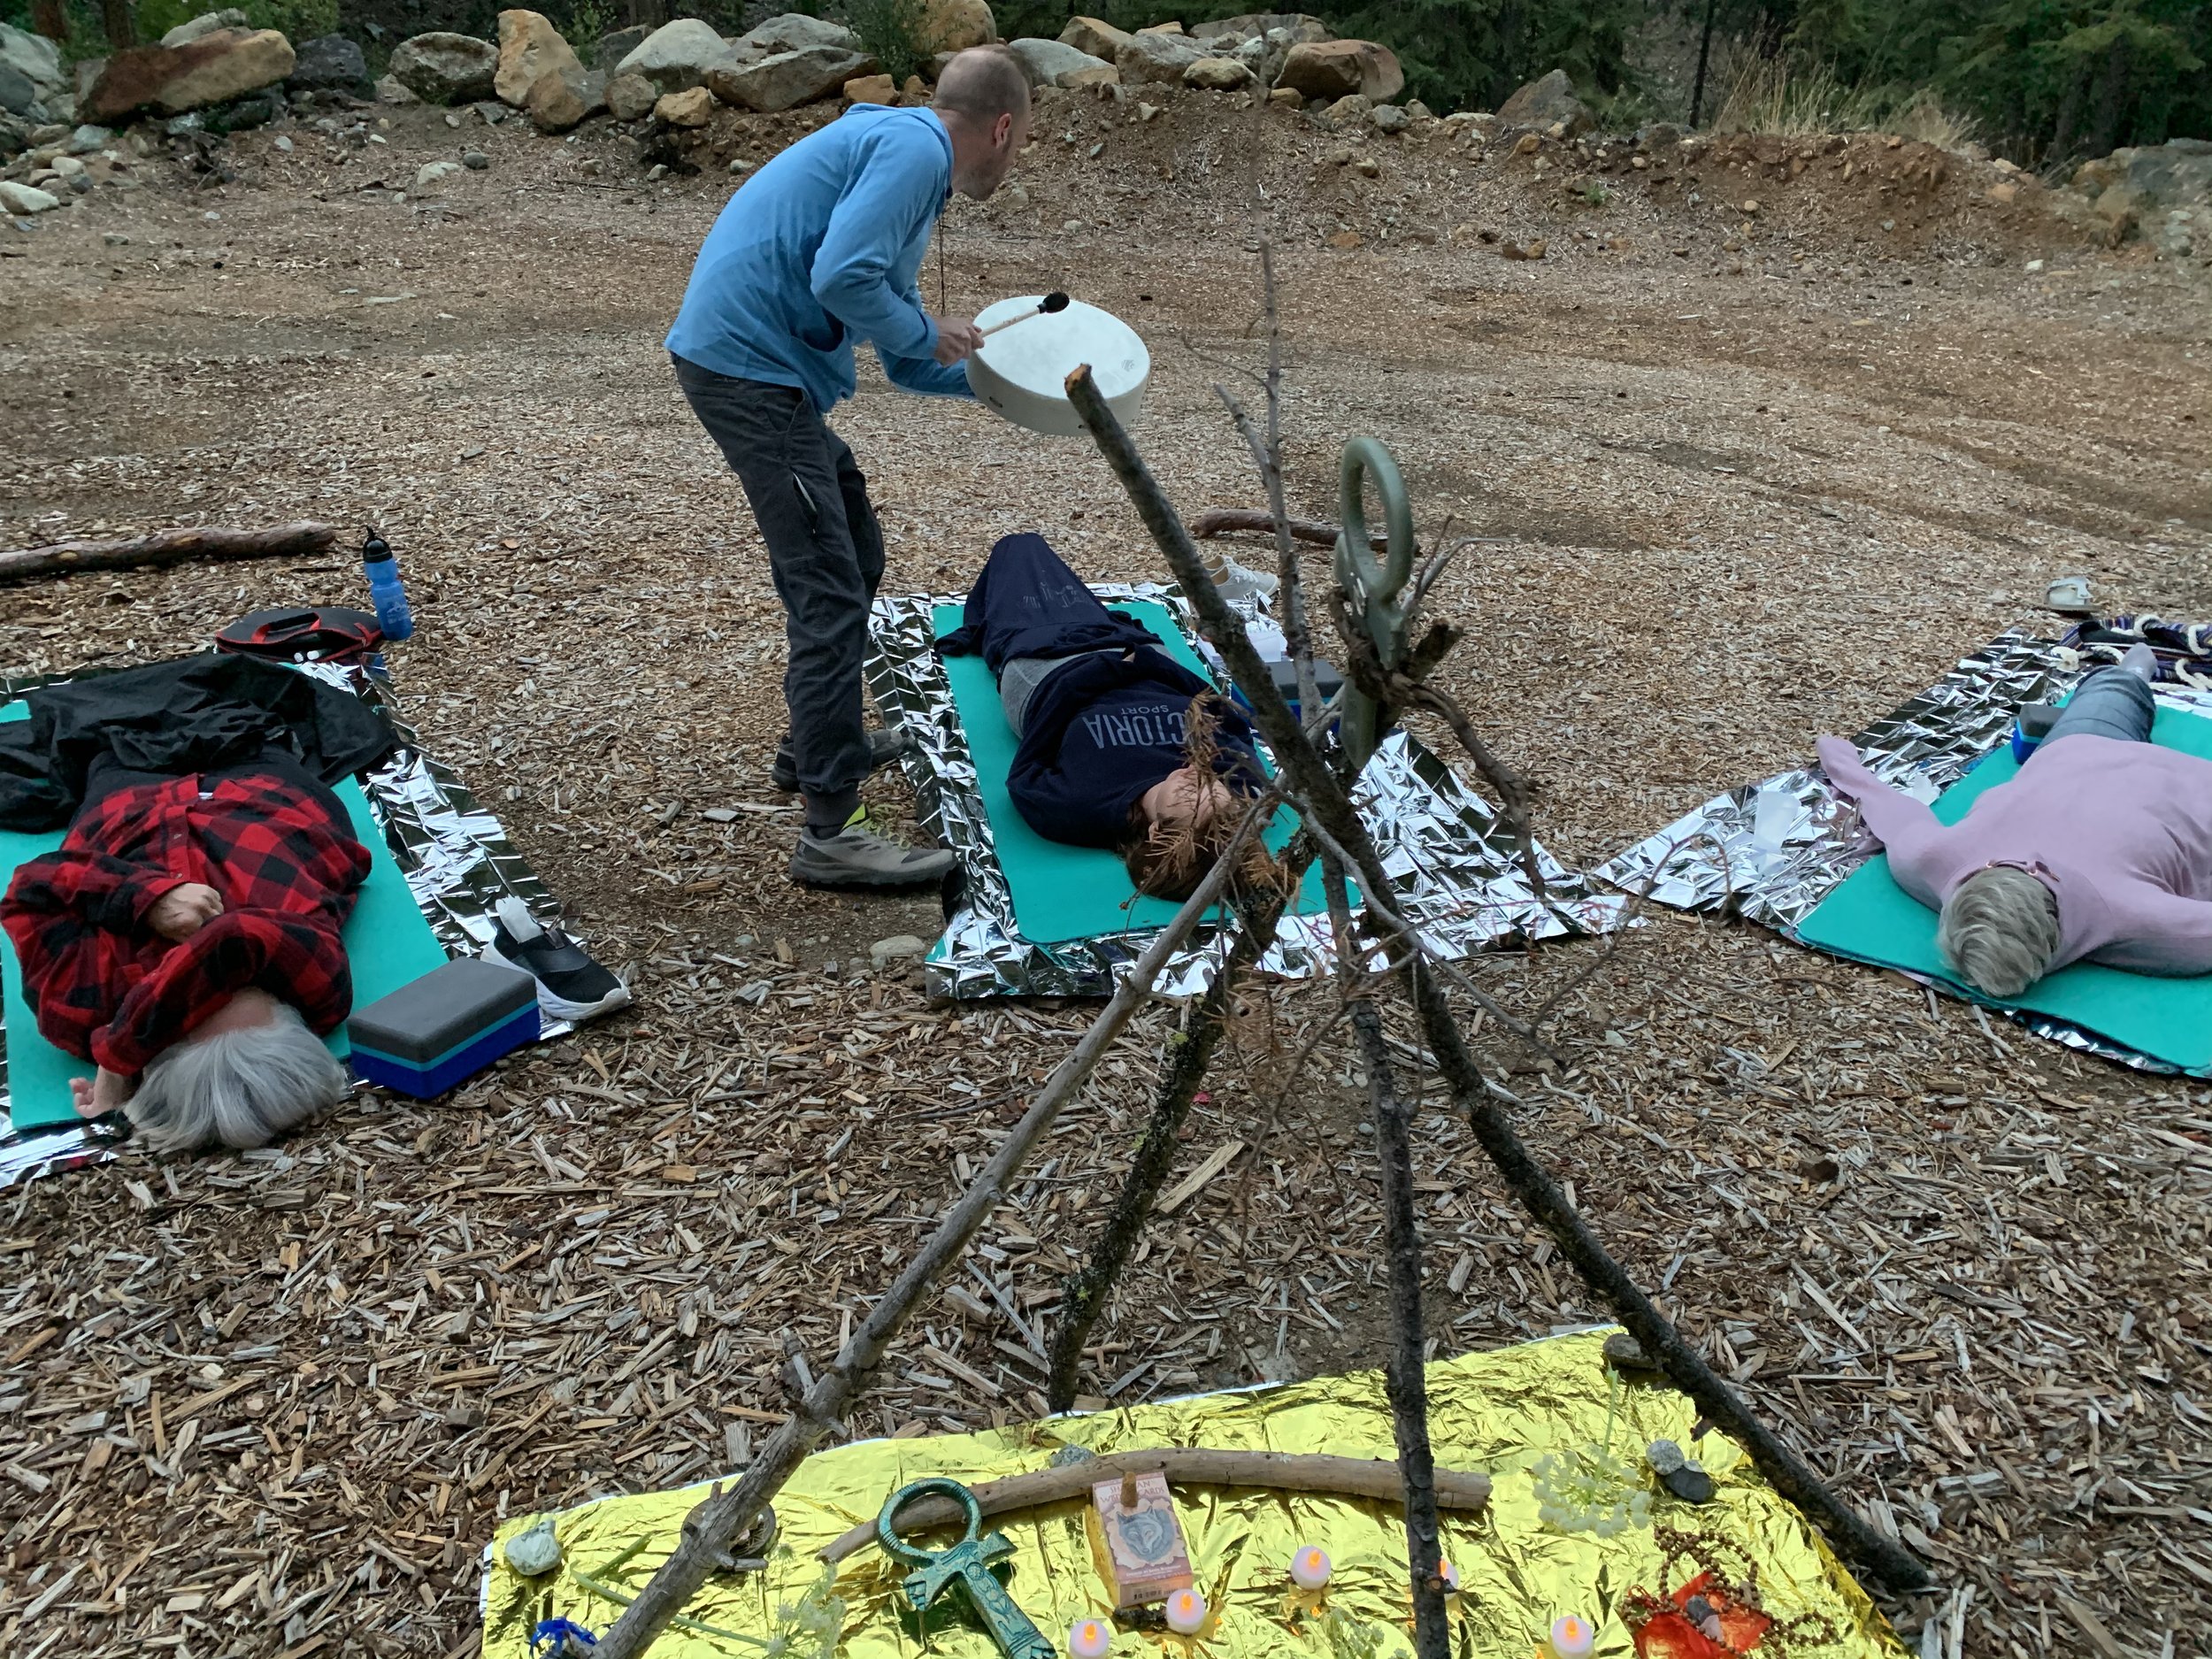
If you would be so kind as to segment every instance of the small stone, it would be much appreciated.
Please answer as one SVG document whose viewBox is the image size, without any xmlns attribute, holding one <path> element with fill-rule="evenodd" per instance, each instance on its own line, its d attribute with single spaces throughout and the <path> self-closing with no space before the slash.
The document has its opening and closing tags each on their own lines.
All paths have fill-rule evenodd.
<svg viewBox="0 0 2212 1659">
<path fill-rule="evenodd" d="M 375 82 L 374 94 L 376 101 L 380 104 L 396 106 L 419 104 L 422 101 L 417 94 L 395 76 L 388 74 Z"/>
<path fill-rule="evenodd" d="M 1374 157 L 1362 155 L 1352 163 L 1352 170 L 1363 176 L 1371 179 L 1379 177 L 1379 165 Z"/>
<path fill-rule="evenodd" d="M 1650 1374 L 1657 1374 L 1661 1368 L 1647 1354 L 1632 1336 L 1625 1332 L 1617 1332 L 1607 1337 L 1602 1347 L 1603 1359 L 1620 1371 Z"/>
<path fill-rule="evenodd" d="M 1085 222 L 1079 219 L 1071 219 L 1064 221 L 1062 227 L 1064 234 L 1079 234 L 1087 228 Z"/>
<path fill-rule="evenodd" d="M 913 934 L 902 934 L 878 941 L 869 947 L 871 964 L 879 970 L 891 962 L 925 956 L 928 947 L 926 941 Z"/>
<path fill-rule="evenodd" d="M 412 188 L 419 194 L 446 178 L 464 170 L 459 163 L 449 160 L 439 160 L 426 164 L 417 171 Z"/>
<path fill-rule="evenodd" d="M 649 115 L 659 95 L 651 81 L 636 73 L 618 73 L 609 81 L 605 91 L 610 115 L 618 121 L 634 121 Z"/>
<path fill-rule="evenodd" d="M 1536 133 L 1524 133 L 1514 145 L 1512 154 L 1518 156 L 1531 156 L 1536 154 L 1540 147 L 1541 140 Z"/>
<path fill-rule="evenodd" d="M 1363 246 L 1363 239 L 1354 231 L 1343 229 L 1328 237 L 1327 242 L 1330 247 L 1340 250 L 1351 250 Z"/>
<path fill-rule="evenodd" d="M 704 87 L 695 87 L 680 91 L 665 94 L 654 104 L 653 113 L 656 119 L 669 126 L 688 128 L 704 127 L 710 119 L 716 106 L 715 95 Z"/>
<path fill-rule="evenodd" d="M 1294 88 L 1277 86 L 1267 94 L 1267 102 L 1271 107 L 1293 111 L 1302 109 L 1304 96 Z"/>
<path fill-rule="evenodd" d="M 59 199 L 45 190 L 12 180 L 0 180 L 0 208 L 12 214 L 28 216 L 53 210 L 60 205 Z"/>
<path fill-rule="evenodd" d="M 1682 1468 L 1686 1461 L 1686 1456 L 1677 1442 L 1664 1438 L 1653 1440 L 1647 1448 L 1647 1459 L 1654 1471 L 1663 1476 Z"/>
<path fill-rule="evenodd" d="M 107 148 L 113 142 L 115 134 L 111 128 L 96 125 L 87 124 L 77 127 L 70 134 L 68 140 L 68 153 L 77 156 L 91 155 Z"/>
<path fill-rule="evenodd" d="M 1741 211 L 1747 216 L 1755 216 L 1761 211 L 1761 203 L 1755 198 L 1745 200 L 1741 204 Z"/>
<path fill-rule="evenodd" d="M 727 170 L 731 174 L 742 176 L 754 169 L 755 164 L 749 160 L 741 157 L 733 159 L 729 162 Z"/>
<path fill-rule="evenodd" d="M 1407 102 L 1403 108 L 1409 120 L 1415 122 L 1425 122 L 1435 119 L 1432 111 L 1424 101 L 1414 99 Z"/>
<path fill-rule="evenodd" d="M 1686 1502 L 1701 1505 L 1711 1502 L 1717 1492 L 1716 1483 L 1694 1460 L 1686 1460 L 1680 1466 L 1670 1471 L 1659 1471 L 1659 1477 L 1662 1484 L 1671 1495 Z"/>
<path fill-rule="evenodd" d="M 273 141 L 273 147 L 281 153 L 292 153 L 295 145 L 288 136 L 279 134 Z"/>
<path fill-rule="evenodd" d="M 50 165 L 52 174 L 65 181 L 82 175 L 86 173 L 85 164 L 74 156 L 63 155 L 53 157 Z"/>
<path fill-rule="evenodd" d="M 667 175 L 668 169 L 665 164 L 656 163 L 647 173 L 646 179 L 648 182 L 657 181 Z"/>
<path fill-rule="evenodd" d="M 1372 101 L 1362 94 L 1353 93 L 1340 97 L 1325 106 L 1322 113 L 1323 119 L 1332 125 L 1338 125 L 1360 122 L 1365 119 L 1373 107 Z"/>
<path fill-rule="evenodd" d="M 2039 258 L 2029 261 L 2024 267 L 2025 271 L 2030 273 L 2040 273 L 2045 267 L 2045 261 Z"/>
<path fill-rule="evenodd" d="M 1251 71 L 1242 63 L 1233 58 L 1214 57 L 1199 58 L 1184 67 L 1182 77 L 1185 85 L 1202 90 L 1228 91 L 1241 88 L 1252 79 Z"/>
<path fill-rule="evenodd" d="M 510 1539 L 501 1551 L 508 1568 L 524 1577 L 536 1577 L 555 1570 L 562 1563 L 562 1551 L 555 1532 L 553 1517 L 545 1516 L 531 1527 Z"/>
<path fill-rule="evenodd" d="M 1159 107 L 1145 102 L 1140 102 L 1137 110 L 1138 119 L 1143 123 L 1150 123 L 1161 113 Z"/>
<path fill-rule="evenodd" d="M 842 84 L 842 96 L 848 104 L 895 104 L 899 96 L 896 83 L 889 74 L 879 73 L 850 79 Z"/>
<path fill-rule="evenodd" d="M 480 150 L 470 150 L 463 152 L 461 161 L 464 167 L 472 171 L 485 171 L 490 165 L 489 157 Z"/>
<path fill-rule="evenodd" d="M 1412 119 L 1405 108 L 1383 103 L 1375 106 L 1368 112 L 1368 119 L 1376 130 L 1386 134 L 1396 134 L 1404 132 L 1411 124 Z"/>
<path fill-rule="evenodd" d="M 121 246 L 129 245 L 131 239 L 127 234 L 113 232 L 103 233 L 103 242 L 107 246 Z"/>
</svg>

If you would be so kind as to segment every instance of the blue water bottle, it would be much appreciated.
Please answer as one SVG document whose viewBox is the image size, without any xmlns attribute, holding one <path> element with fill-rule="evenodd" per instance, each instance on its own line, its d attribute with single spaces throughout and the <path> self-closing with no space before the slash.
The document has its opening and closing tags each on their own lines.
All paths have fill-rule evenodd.
<svg viewBox="0 0 2212 1659">
<path fill-rule="evenodd" d="M 363 560 L 375 611 L 381 632 L 388 642 L 408 640 L 412 631 L 411 616 L 393 551 L 381 536 L 371 529 L 364 546 Z"/>
</svg>

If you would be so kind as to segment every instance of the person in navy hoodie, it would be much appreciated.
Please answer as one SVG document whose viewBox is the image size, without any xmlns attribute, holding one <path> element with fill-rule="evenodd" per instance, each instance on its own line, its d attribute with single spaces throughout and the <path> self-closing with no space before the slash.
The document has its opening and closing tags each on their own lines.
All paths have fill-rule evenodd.
<svg viewBox="0 0 2212 1659">
<path fill-rule="evenodd" d="M 1251 728 L 1240 711 L 1205 680 L 1165 654 L 1149 629 L 1103 604 L 1039 534 L 1022 534 L 1000 540 L 967 597 L 961 627 L 937 644 L 944 655 L 981 655 L 997 680 L 1006 719 L 1020 741 L 1007 782 L 1014 804 L 1031 827 L 1052 841 L 1114 849 L 1122 858 L 1138 891 L 1176 901 L 1186 899 L 1212 866 L 1239 820 L 1238 803 L 1264 787 Z M 1212 723 L 1212 765 L 1203 772 L 1191 764 L 1187 720 L 1195 698 L 1204 698 Z"/>
<path fill-rule="evenodd" d="M 936 882 L 953 864 L 950 853 L 907 848 L 875 831 L 859 801 L 861 782 L 906 747 L 901 734 L 865 727 L 861 676 L 868 611 L 886 563 L 882 535 L 855 457 L 824 419 L 856 389 L 855 342 L 869 341 L 893 385 L 924 396 L 969 396 L 962 361 L 982 342 L 973 321 L 926 313 L 917 280 L 932 233 L 953 190 L 979 200 L 996 190 L 1028 140 L 1030 85 L 1019 61 L 1001 46 L 964 50 L 946 64 L 928 109 L 861 104 L 773 157 L 737 190 L 703 243 L 667 343 L 681 392 L 739 478 L 759 528 L 787 618 L 788 733 L 770 772 L 775 787 L 802 793 L 805 817 L 789 871 L 802 883 L 896 887 Z"/>
</svg>

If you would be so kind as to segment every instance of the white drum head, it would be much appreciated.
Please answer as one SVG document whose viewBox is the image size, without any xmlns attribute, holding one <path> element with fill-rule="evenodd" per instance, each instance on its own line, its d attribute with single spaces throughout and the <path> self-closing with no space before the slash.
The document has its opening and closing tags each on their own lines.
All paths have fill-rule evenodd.
<svg viewBox="0 0 2212 1659">
<path fill-rule="evenodd" d="M 1079 365 L 1088 363 L 1100 392 L 1125 426 L 1140 420 L 1149 368 L 1148 350 L 1135 332 L 1111 313 L 1077 300 L 1060 311 L 1030 316 L 986 340 L 979 350 L 965 360 L 969 384 L 980 401 L 1012 422 L 1032 431 L 1056 435 L 1081 435 L 1084 429 L 1064 391 L 1064 378 Z M 981 327 L 1037 311 L 1041 295 L 1004 299 L 982 311 L 976 320 Z"/>
</svg>

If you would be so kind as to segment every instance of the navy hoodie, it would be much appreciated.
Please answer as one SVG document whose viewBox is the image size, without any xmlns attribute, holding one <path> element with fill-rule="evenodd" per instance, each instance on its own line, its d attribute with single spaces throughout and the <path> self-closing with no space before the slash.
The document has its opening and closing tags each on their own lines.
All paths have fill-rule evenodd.
<svg viewBox="0 0 2212 1659">
<path fill-rule="evenodd" d="M 981 653 L 995 676 L 1010 659 L 1088 655 L 1050 675 L 1033 694 L 1025 712 L 1023 734 L 1007 780 L 1010 796 L 1027 824 L 1049 840 L 1112 849 L 1129 839 L 1131 810 L 1144 793 L 1185 764 L 1186 715 L 1192 698 L 1215 687 L 1157 649 L 1157 640 L 1141 623 L 1108 610 L 1037 534 L 1004 537 L 996 546 L 966 602 L 963 627 L 938 642 L 945 655 Z M 1215 695 L 1217 767 L 1234 788 L 1254 793 L 1260 777 L 1250 726 L 1234 704 Z"/>
</svg>

